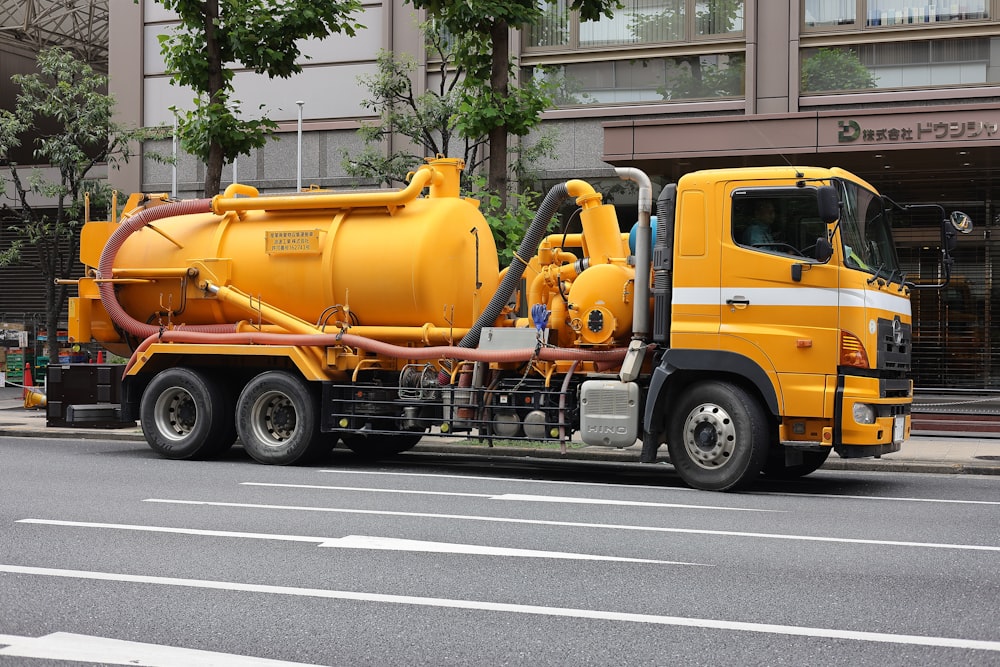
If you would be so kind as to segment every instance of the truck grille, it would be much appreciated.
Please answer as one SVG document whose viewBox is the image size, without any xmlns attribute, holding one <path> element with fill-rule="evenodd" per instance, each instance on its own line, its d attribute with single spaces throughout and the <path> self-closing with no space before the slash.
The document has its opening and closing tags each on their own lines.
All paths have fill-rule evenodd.
<svg viewBox="0 0 1000 667">
<path fill-rule="evenodd" d="M 877 353 L 877 368 L 881 370 L 907 372 L 910 370 L 912 335 L 912 328 L 910 324 L 902 323 L 898 316 L 892 320 L 880 318 L 877 323 L 878 348 Z"/>
</svg>

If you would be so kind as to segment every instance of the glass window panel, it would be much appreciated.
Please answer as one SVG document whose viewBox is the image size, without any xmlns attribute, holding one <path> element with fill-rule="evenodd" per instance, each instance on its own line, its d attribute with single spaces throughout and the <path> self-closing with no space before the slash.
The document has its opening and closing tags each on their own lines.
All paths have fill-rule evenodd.
<svg viewBox="0 0 1000 667">
<path fill-rule="evenodd" d="M 729 53 L 671 58 L 657 58 L 570 64 L 553 67 L 527 68 L 528 76 L 544 78 L 555 86 L 556 106 L 567 106 L 654 102 L 743 96 L 745 87 L 745 59 L 743 53 Z"/>
<path fill-rule="evenodd" d="M 803 93 L 860 90 L 871 88 L 915 88 L 927 86 L 972 85 L 997 82 L 1000 77 L 1000 69 L 989 67 L 991 43 L 996 48 L 1000 47 L 1000 38 L 961 38 L 945 40 L 930 40 L 862 45 L 856 49 L 844 48 L 803 49 L 800 54 L 801 62 L 801 89 Z"/>
<path fill-rule="evenodd" d="M 987 0 L 964 0 L 960 2 L 945 0 L 922 2 L 918 0 L 868 0 L 866 22 L 867 26 L 887 26 L 948 21 L 976 20 L 989 18 L 988 4 Z"/>
<path fill-rule="evenodd" d="M 580 47 L 586 47 L 642 43 L 655 43 L 683 40 L 684 33 L 685 0 L 624 0 L 622 9 L 616 9 L 613 19 L 604 17 L 597 21 L 585 21 L 580 23 Z"/>
<path fill-rule="evenodd" d="M 812 27 L 847 25 L 853 25 L 856 21 L 856 0 L 805 0 L 804 11 L 805 25 Z"/>
<path fill-rule="evenodd" d="M 699 0 L 695 6 L 695 16 L 696 34 L 701 35 L 718 35 L 743 31 L 743 14 L 744 4 L 743 0 Z"/>
<path fill-rule="evenodd" d="M 564 46 L 569 44 L 570 22 L 570 15 L 567 0 L 556 0 L 551 3 L 544 0 L 540 0 L 539 7 L 542 12 L 542 16 L 538 23 L 526 29 L 526 45 L 530 47 Z"/>
</svg>

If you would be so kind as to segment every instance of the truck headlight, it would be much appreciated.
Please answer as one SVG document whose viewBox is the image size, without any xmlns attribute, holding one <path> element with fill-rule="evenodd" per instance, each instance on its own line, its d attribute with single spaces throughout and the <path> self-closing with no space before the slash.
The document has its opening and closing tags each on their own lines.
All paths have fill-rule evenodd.
<svg viewBox="0 0 1000 667">
<path fill-rule="evenodd" d="M 856 423 L 863 424 L 874 424 L 876 420 L 876 413 L 874 407 L 870 405 L 862 403 L 855 403 L 853 407 L 853 416 Z"/>
</svg>

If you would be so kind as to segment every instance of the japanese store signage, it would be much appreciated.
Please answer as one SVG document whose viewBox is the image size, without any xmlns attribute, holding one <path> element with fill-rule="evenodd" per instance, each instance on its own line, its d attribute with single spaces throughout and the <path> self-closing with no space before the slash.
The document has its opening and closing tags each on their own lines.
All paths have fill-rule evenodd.
<svg viewBox="0 0 1000 667">
<path fill-rule="evenodd" d="M 914 141 L 922 142 L 943 140 L 984 139 L 1000 136 L 1000 121 L 915 121 L 908 123 L 904 122 L 897 126 L 880 126 L 886 117 L 879 117 L 879 122 L 870 126 L 863 126 L 859 121 L 851 119 L 838 119 L 838 144 L 858 142 L 869 144 L 880 143 L 904 143 Z"/>
</svg>

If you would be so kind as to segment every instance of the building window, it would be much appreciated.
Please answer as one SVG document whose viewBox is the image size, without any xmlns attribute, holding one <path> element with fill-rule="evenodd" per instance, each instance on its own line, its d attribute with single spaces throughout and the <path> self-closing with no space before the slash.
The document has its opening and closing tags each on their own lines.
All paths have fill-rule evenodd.
<svg viewBox="0 0 1000 667">
<path fill-rule="evenodd" d="M 940 23 L 984 20 L 991 18 L 990 0 L 964 0 L 957 2 L 946 0 L 933 0 L 925 2 L 918 0 L 803 0 L 804 28 L 825 29 L 845 27 L 864 28 L 881 28 L 887 26 L 908 26 Z M 858 16 L 864 24 L 859 26 Z"/>
<path fill-rule="evenodd" d="M 745 56 L 739 52 L 703 55 L 561 64 L 524 68 L 527 76 L 544 78 L 556 87 L 556 107 L 563 107 L 606 104 L 619 104 L 743 97 L 745 85 Z"/>
<path fill-rule="evenodd" d="M 990 66 L 990 49 L 1000 49 L 1000 37 L 994 38 L 970 38 L 862 44 L 849 47 L 804 48 L 800 51 L 801 67 L 801 91 L 805 94 L 876 89 L 898 89 L 990 84 L 1000 83 L 1000 69 Z"/>
<path fill-rule="evenodd" d="M 542 20 L 524 31 L 524 46 L 526 50 L 561 48 L 582 49 L 681 42 L 738 34 L 743 32 L 744 0 L 624 0 L 611 18 L 604 17 L 596 21 L 580 21 L 577 14 L 569 10 L 567 0 L 557 0 L 553 3 L 541 0 Z"/>
</svg>

